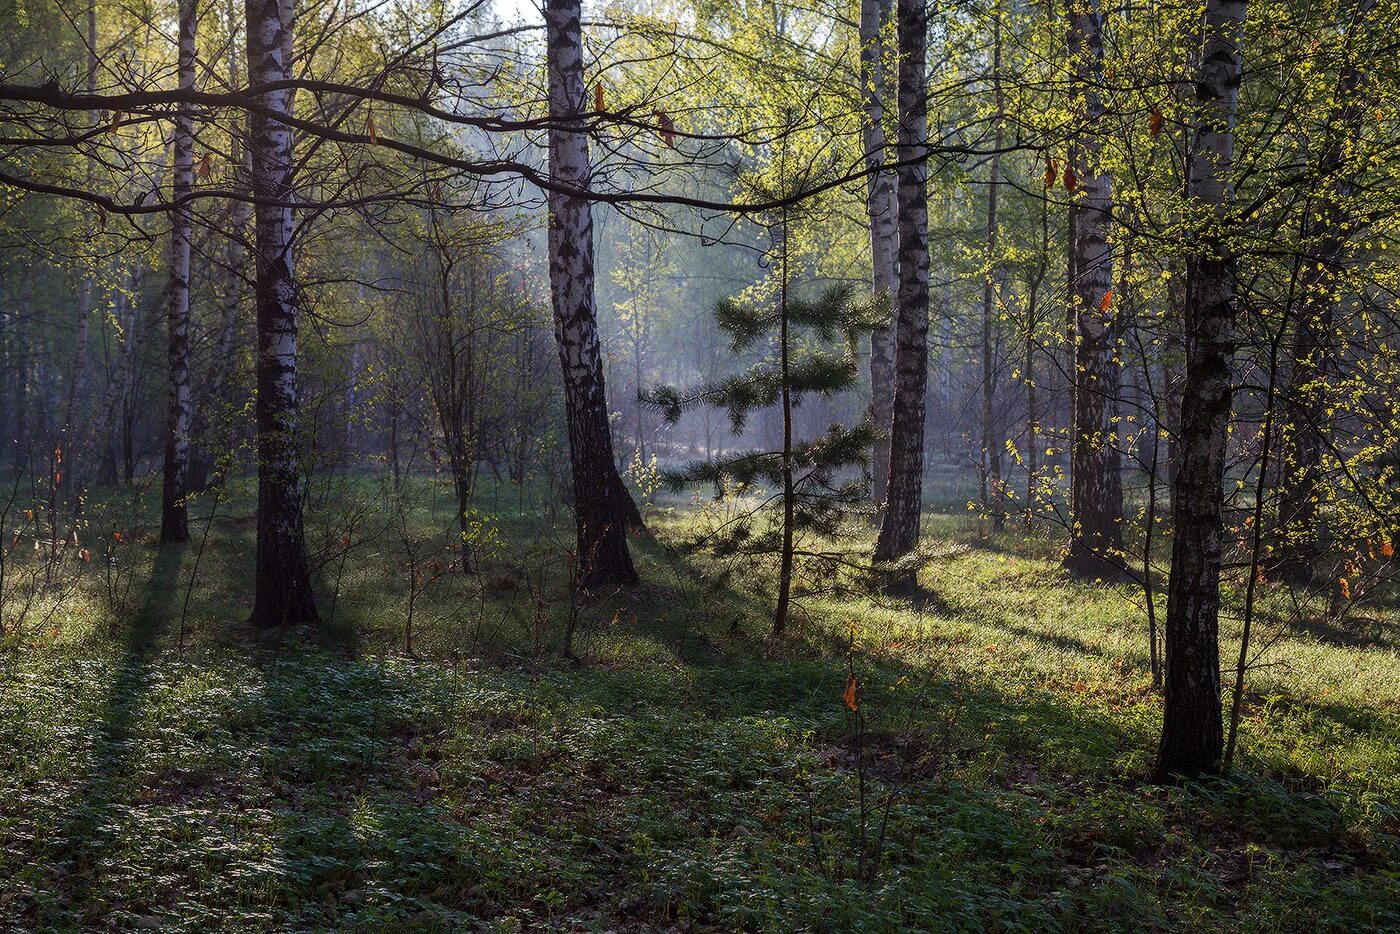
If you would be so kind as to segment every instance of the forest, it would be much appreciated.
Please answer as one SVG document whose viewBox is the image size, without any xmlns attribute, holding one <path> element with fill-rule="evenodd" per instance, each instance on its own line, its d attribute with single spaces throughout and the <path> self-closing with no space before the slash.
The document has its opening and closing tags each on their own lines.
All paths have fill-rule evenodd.
<svg viewBox="0 0 1400 934">
<path fill-rule="evenodd" d="M 1400 931 L 1400 1 L 1363 0 L 0 0 L 0 931 Z"/>
</svg>

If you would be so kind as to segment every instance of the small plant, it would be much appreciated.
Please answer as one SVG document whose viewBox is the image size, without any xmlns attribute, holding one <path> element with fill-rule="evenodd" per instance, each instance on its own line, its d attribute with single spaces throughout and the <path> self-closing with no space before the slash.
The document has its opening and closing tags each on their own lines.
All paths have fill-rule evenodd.
<svg viewBox="0 0 1400 934">
<path fill-rule="evenodd" d="M 964 751 L 964 731 L 959 725 L 964 712 L 956 707 L 949 708 L 935 723 L 901 730 L 873 727 L 882 715 L 871 711 L 868 698 L 876 696 L 871 684 L 857 674 L 854 626 L 846 659 L 846 680 L 840 696 L 846 730 L 832 746 L 827 759 L 849 777 L 827 785 L 828 792 L 823 795 L 806 774 L 798 777 L 806 802 L 805 829 L 814 863 L 823 876 L 832 881 L 850 879 L 866 885 L 874 881 L 887 854 L 892 815 L 910 783 L 937 780 L 950 759 Z M 903 686 L 904 677 L 889 687 L 892 693 Z M 851 777 L 855 786 L 853 795 L 846 795 Z"/>
<path fill-rule="evenodd" d="M 499 526 L 494 517 L 483 513 L 475 507 L 470 507 L 461 514 L 459 536 L 463 558 L 462 570 L 466 573 L 479 574 L 482 562 L 488 561 L 500 553 L 504 545 Z"/>
<path fill-rule="evenodd" d="M 855 809 L 856 828 L 847 848 L 853 851 L 853 862 L 848 853 L 836 854 L 836 863 L 828 866 L 824 860 L 811 789 L 805 788 L 808 800 L 807 821 L 808 836 L 821 869 L 830 875 L 851 877 L 860 882 L 872 881 L 878 871 L 889 826 L 889 816 L 899 790 L 897 786 L 886 789 L 882 795 L 877 791 L 873 775 L 867 714 L 863 708 L 862 683 L 856 676 L 854 652 L 847 655 L 847 677 L 841 700 L 845 713 L 847 731 L 842 743 L 848 766 L 853 770 L 856 784 Z"/>
<path fill-rule="evenodd" d="M 403 651 L 410 657 L 414 656 L 414 636 L 419 602 L 430 588 L 447 574 L 452 564 L 453 554 L 450 542 L 430 533 L 422 533 L 414 520 L 414 513 L 421 504 L 409 491 L 411 485 L 405 484 L 392 495 L 393 513 L 391 520 L 400 570 L 406 576 L 407 588 L 404 624 Z"/>
<path fill-rule="evenodd" d="M 645 459 L 640 449 L 633 452 L 633 457 L 626 470 L 627 478 L 640 494 L 643 504 L 650 506 L 656 493 L 665 486 L 665 479 L 658 465 L 657 458 L 654 454 Z"/>
<path fill-rule="evenodd" d="M 103 501 L 91 505 L 89 512 L 88 528 L 95 533 L 95 541 L 79 551 L 80 561 L 96 564 L 104 605 L 114 626 L 121 620 L 135 611 L 133 594 L 137 565 L 131 554 L 132 543 L 142 537 L 145 517 L 142 504 L 154 475 L 137 485 L 118 491 Z"/>
<path fill-rule="evenodd" d="M 644 401 L 658 409 L 673 424 L 688 410 L 701 405 L 727 410 L 735 436 L 741 434 L 752 412 L 779 405 L 783 427 L 781 447 L 775 450 L 749 450 L 693 462 L 664 474 L 665 483 L 676 491 L 699 483 L 713 486 L 717 500 L 735 493 L 745 496 L 744 506 L 695 544 L 720 557 L 777 557 L 779 568 L 773 631 L 783 632 L 789 616 L 796 562 L 799 557 L 819 562 L 832 557 L 806 547 L 811 538 L 835 535 L 845 517 L 865 503 L 867 484 L 863 469 L 876 432 L 868 420 L 851 427 L 832 424 L 823 436 L 807 440 L 794 438 L 793 410 L 809 395 L 836 395 L 852 388 L 857 380 L 855 353 L 859 337 L 880 323 L 877 308 L 856 302 L 850 285 L 831 286 L 809 301 L 789 295 L 785 262 L 776 299 L 764 305 L 725 300 L 716 305 L 715 318 L 738 354 L 766 339 L 776 349 L 747 372 L 714 381 L 685 392 L 663 386 L 643 395 Z M 806 333 L 804 342 L 797 339 L 799 329 Z"/>
</svg>

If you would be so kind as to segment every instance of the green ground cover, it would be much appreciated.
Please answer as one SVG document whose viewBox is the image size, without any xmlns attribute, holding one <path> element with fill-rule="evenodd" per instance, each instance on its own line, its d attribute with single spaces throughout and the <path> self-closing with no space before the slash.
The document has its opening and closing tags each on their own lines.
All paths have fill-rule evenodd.
<svg viewBox="0 0 1400 934">
<path fill-rule="evenodd" d="M 427 490 L 396 524 L 342 503 L 340 524 L 311 530 L 326 619 L 319 629 L 264 636 L 243 627 L 253 528 L 247 489 L 222 500 L 203 547 L 160 551 L 135 527 L 117 557 L 127 590 L 94 573 L 53 615 L 8 633 L 0 660 L 0 927 L 16 929 L 319 930 L 1122 930 L 1372 931 L 1400 929 L 1400 613 L 1383 602 L 1344 623 L 1283 627 L 1282 595 L 1266 588 L 1261 667 L 1251 673 L 1236 773 L 1210 785 L 1146 786 L 1161 709 L 1149 678 L 1141 591 L 1068 582 L 1054 564 L 1049 536 L 985 536 L 954 504 L 927 517 L 931 552 L 918 605 L 837 590 L 803 593 L 796 633 L 779 641 L 766 636 L 762 568 L 724 582 L 673 548 L 700 520 L 683 504 L 652 512 L 655 540 L 637 543 L 646 585 L 581 607 L 576 664 L 558 653 L 569 610 L 562 557 L 568 522 L 508 496 L 482 501 L 479 574 L 428 573 L 414 584 L 414 654 L 403 651 L 411 551 L 421 572 L 446 539 L 447 498 Z M 849 659 L 861 683 L 862 730 L 842 701 Z M 1238 627 L 1226 623 L 1221 655 L 1232 658 Z"/>
</svg>

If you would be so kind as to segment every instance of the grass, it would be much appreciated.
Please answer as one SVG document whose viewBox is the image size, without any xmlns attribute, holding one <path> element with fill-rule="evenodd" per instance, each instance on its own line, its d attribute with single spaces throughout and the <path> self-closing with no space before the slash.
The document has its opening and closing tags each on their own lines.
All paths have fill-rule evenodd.
<svg viewBox="0 0 1400 934">
<path fill-rule="evenodd" d="M 1107 930 L 1379 931 L 1400 928 L 1400 618 L 1389 608 L 1349 627 L 1265 628 L 1270 648 L 1250 678 L 1238 769 L 1228 780 L 1165 789 L 1144 784 L 1161 713 L 1147 670 L 1141 594 L 1131 588 L 1072 584 L 1055 568 L 1050 535 L 982 537 L 973 519 L 952 511 L 926 517 L 932 553 L 919 606 L 847 592 L 802 593 L 799 632 L 778 641 L 767 637 L 762 568 L 728 584 L 671 547 L 702 520 L 684 503 L 652 512 L 656 539 L 636 545 L 646 585 L 585 607 L 576 666 L 557 654 L 568 603 L 562 572 L 568 522 L 511 493 L 482 497 L 478 575 L 433 574 L 450 541 L 445 489 L 422 481 L 403 499 L 359 482 L 312 503 L 310 536 L 322 596 L 323 626 L 266 637 L 243 626 L 251 562 L 251 490 L 240 485 L 218 504 L 205 548 L 156 549 L 145 507 L 131 506 L 117 565 L 132 581 L 124 600 L 94 574 L 42 623 L 10 628 L 0 660 L 0 927 L 17 929 L 308 930 Z M 890 802 L 877 869 L 858 879 L 862 815 L 871 840 Z M 863 746 L 842 700 L 849 653 L 862 686 Z M 413 655 L 402 650 L 412 554 L 420 576 Z M 1227 623 L 1221 650 L 1230 659 L 1238 631 Z M 213 501 L 195 506 L 197 538 Z"/>
</svg>

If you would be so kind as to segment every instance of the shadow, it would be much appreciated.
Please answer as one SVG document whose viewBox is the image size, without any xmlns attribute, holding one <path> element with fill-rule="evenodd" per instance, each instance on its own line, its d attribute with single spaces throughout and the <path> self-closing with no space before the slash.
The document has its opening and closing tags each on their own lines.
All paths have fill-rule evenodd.
<svg viewBox="0 0 1400 934">
<path fill-rule="evenodd" d="M 268 878 L 243 896 L 268 908 L 275 928 L 291 930 L 376 929 L 456 930 L 476 921 L 486 885 L 502 868 L 481 857 L 478 847 L 483 836 L 499 832 L 471 818 L 470 805 L 444 801 L 442 739 L 463 727 L 460 700 L 471 688 L 463 675 L 434 665 L 400 658 L 346 658 L 344 643 L 323 646 L 290 640 L 248 654 L 260 682 L 236 733 L 236 741 L 255 759 L 251 774 L 258 806 L 269 814 L 268 836 L 256 859 L 231 868 L 243 874 L 251 861 L 271 868 Z M 544 878 L 514 889 L 516 904 L 527 905 L 551 887 Z M 502 854 L 519 842 L 502 840 L 498 845 Z M 471 709 L 467 723 L 482 712 Z M 514 723 L 506 712 L 500 722 Z"/>
<path fill-rule="evenodd" d="M 938 591 L 916 582 L 910 585 L 905 580 L 880 591 L 874 590 L 865 597 L 879 608 L 887 610 L 903 609 L 919 613 L 931 613 L 937 616 L 950 617 L 957 614 L 955 610 Z"/>
<path fill-rule="evenodd" d="M 732 575 L 716 576 L 685 549 L 668 546 L 653 533 L 646 540 L 634 541 L 632 547 L 639 565 L 645 565 L 644 583 L 599 601 L 600 614 L 636 613 L 637 629 L 673 654 L 683 665 L 703 667 L 725 664 L 733 658 L 753 657 L 771 631 L 773 607 L 772 602 L 734 585 Z"/>
<path fill-rule="evenodd" d="M 1395 627 L 1376 619 L 1352 617 L 1341 620 L 1331 620 L 1316 617 L 1293 620 L 1290 627 L 1297 632 L 1306 634 L 1326 644 L 1341 648 L 1368 649 L 1372 648 L 1393 649 L 1400 647 L 1400 640 L 1396 639 Z M 1277 618 L 1272 617 L 1268 620 L 1272 624 L 1277 622 Z"/>
<path fill-rule="evenodd" d="M 1088 659 L 1097 659 L 1107 664 L 1120 660 L 1123 656 L 1109 652 L 1075 637 L 1046 631 L 1019 624 L 1009 622 L 1002 619 L 988 619 L 986 624 L 1018 640 L 1044 644 L 1066 652 L 1080 655 Z M 1144 673 L 1148 673 L 1148 662 L 1145 649 L 1141 651 L 1134 647 L 1129 655 Z"/>
<path fill-rule="evenodd" d="M 212 766 L 177 783 L 134 784 L 143 700 L 166 685 L 160 646 L 185 594 L 177 554 L 158 554 L 141 610 L 132 623 L 103 703 L 96 756 L 72 800 L 83 807 L 61 831 L 71 849 L 62 880 L 78 913 L 49 927 L 133 927 L 116 912 L 144 905 L 148 927 L 174 920 L 182 907 L 198 906 L 230 925 L 277 930 L 452 930 L 506 917 L 525 930 L 721 926 L 745 881 L 765 872 L 795 892 L 836 890 L 805 869 L 805 849 L 778 849 L 801 832 L 802 791 L 810 782 L 824 827 L 839 828 L 851 810 L 845 644 L 839 625 L 801 625 L 782 638 L 767 637 L 768 604 L 731 583 L 701 591 L 698 566 L 666 557 L 651 544 L 637 547 L 655 583 L 600 598 L 588 611 L 600 627 L 622 606 L 640 611 L 631 632 L 671 651 L 675 664 L 533 668 L 476 657 L 461 665 L 364 654 L 354 629 L 259 633 L 237 624 L 197 664 L 199 676 L 181 690 L 175 729 L 179 749 Z M 1117 919 L 1122 930 L 1152 929 L 1102 869 L 1108 857 L 1155 869 L 1166 827 L 1182 827 L 1193 845 L 1236 854 L 1256 839 L 1288 846 L 1335 846 L 1338 818 L 1330 802 L 1260 782 L 1187 793 L 1141 785 L 1156 736 L 1151 699 L 1129 715 L 1044 684 L 1004 676 L 994 666 L 860 651 L 856 659 L 862 702 L 882 754 L 896 739 L 918 749 L 954 729 L 947 767 L 903 781 L 887 879 L 864 899 L 915 900 L 928 892 L 952 894 L 932 907 L 989 928 L 1017 911 L 1039 929 L 1076 928 L 1088 917 Z M 157 841 L 160 884 L 128 893 L 101 878 L 125 809 L 148 790 L 193 819 L 191 835 Z M 1109 656 L 1071 633 L 1044 632 L 999 614 L 988 625 L 1089 659 Z M 928 587 L 888 610 L 922 606 L 950 618 L 972 610 Z M 717 863 L 712 842 L 770 837 L 784 862 L 764 864 L 767 846 L 727 848 Z M 683 864 L 711 889 L 654 882 Z M 1280 821 L 1321 828 L 1292 838 L 1274 828 Z M 843 916 L 823 918 L 833 930 L 860 926 Z M 852 901 L 847 891 L 825 903 L 837 912 Z M 755 631 L 742 636 L 729 631 L 734 617 Z M 686 918 L 674 908 L 680 891 L 687 891 Z"/>
<path fill-rule="evenodd" d="M 87 924 L 101 921 L 110 907 L 102 902 L 103 859 L 109 855 L 120 825 L 120 812 L 131 803 L 136 791 L 131 767 L 139 755 L 134 734 L 142 703 L 149 689 L 152 665 L 162 639 L 178 609 L 182 591 L 179 576 L 184 546 L 163 546 L 156 551 L 141 606 L 127 627 L 106 697 L 102 700 L 92 741 L 91 760 L 64 805 L 64 822 L 54 830 L 55 863 L 67 869 L 61 881 L 67 891 L 54 894 L 59 904 L 67 904 Z"/>
</svg>

